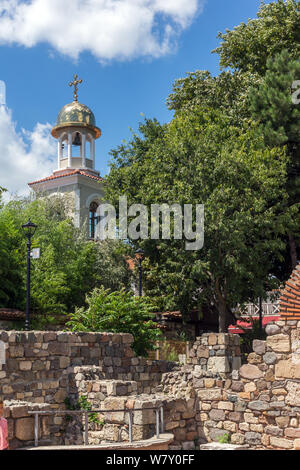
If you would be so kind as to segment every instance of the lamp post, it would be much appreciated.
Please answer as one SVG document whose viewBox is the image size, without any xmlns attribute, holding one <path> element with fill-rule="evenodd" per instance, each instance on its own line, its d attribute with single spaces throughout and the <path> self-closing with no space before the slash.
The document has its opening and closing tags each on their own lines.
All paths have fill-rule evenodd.
<svg viewBox="0 0 300 470">
<path fill-rule="evenodd" d="M 138 248 L 135 253 L 138 260 L 139 266 L 138 264 L 139 276 L 139 296 L 142 296 L 142 261 L 144 258 L 145 253 L 144 252 L 141 248 Z"/>
<path fill-rule="evenodd" d="M 29 218 L 28 222 L 26 224 L 22 225 L 22 227 L 27 237 L 27 282 L 26 305 L 26 309 L 25 330 L 29 331 L 30 327 L 30 276 L 31 254 L 31 239 L 36 231 L 37 225 L 34 224 Z"/>
</svg>

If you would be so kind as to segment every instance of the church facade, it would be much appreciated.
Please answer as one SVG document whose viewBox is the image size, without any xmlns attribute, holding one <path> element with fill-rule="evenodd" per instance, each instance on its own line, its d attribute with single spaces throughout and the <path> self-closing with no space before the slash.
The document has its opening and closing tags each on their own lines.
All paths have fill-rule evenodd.
<svg viewBox="0 0 300 470">
<path fill-rule="evenodd" d="M 79 227 L 87 222 L 87 236 L 91 239 L 99 239 L 98 227 L 97 223 L 99 219 L 99 207 L 104 194 L 103 188 L 104 180 L 95 168 L 95 142 L 101 135 L 101 130 L 96 125 L 95 117 L 91 109 L 78 101 L 77 86 L 83 80 L 77 80 L 77 74 L 69 85 L 74 87 L 74 101 L 64 106 L 59 112 L 56 125 L 51 130 L 52 136 L 57 139 L 57 169 L 48 177 L 29 183 L 30 187 L 37 193 L 50 195 L 63 194 L 69 198 L 75 225 Z"/>
</svg>

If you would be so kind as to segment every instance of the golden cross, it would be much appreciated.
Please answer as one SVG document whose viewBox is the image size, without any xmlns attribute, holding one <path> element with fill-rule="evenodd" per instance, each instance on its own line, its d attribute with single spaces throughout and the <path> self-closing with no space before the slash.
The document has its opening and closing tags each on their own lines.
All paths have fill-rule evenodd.
<svg viewBox="0 0 300 470">
<path fill-rule="evenodd" d="M 78 89 L 78 84 L 80 84 L 82 83 L 82 79 L 77 80 L 78 76 L 77 74 L 74 74 L 74 78 L 73 82 L 70 82 L 69 84 L 70 88 L 72 86 L 74 86 L 74 101 L 77 102 L 77 97 L 78 97 L 77 93 Z"/>
</svg>

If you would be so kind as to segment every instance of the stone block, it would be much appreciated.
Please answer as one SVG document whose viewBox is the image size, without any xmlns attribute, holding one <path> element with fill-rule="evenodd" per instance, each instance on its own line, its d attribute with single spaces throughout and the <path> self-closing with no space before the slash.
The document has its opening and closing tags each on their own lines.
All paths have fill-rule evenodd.
<svg viewBox="0 0 300 470">
<path fill-rule="evenodd" d="M 223 410 L 227 410 L 232 411 L 234 408 L 234 404 L 228 401 L 229 402 L 224 401 L 220 401 L 218 404 L 218 409 L 221 410 L 219 409 Z"/>
<path fill-rule="evenodd" d="M 244 383 L 239 381 L 233 381 L 231 385 L 231 390 L 235 392 L 240 392 L 244 391 Z"/>
<path fill-rule="evenodd" d="M 298 407 L 300 407 L 300 383 L 294 382 L 288 382 L 286 386 L 288 393 L 285 399 L 286 404 Z"/>
<path fill-rule="evenodd" d="M 245 436 L 243 434 L 239 433 L 235 433 L 231 435 L 231 443 L 235 445 L 243 445 L 245 441 Z"/>
<path fill-rule="evenodd" d="M 235 370 L 239 370 L 242 364 L 241 361 L 241 357 L 236 356 L 232 358 L 232 364 L 231 364 L 233 371 Z"/>
<path fill-rule="evenodd" d="M 213 388 L 215 385 L 215 380 L 213 379 L 204 379 L 204 384 L 205 388 Z"/>
<path fill-rule="evenodd" d="M 10 346 L 8 350 L 9 352 L 9 356 L 12 358 L 19 357 L 23 357 L 24 355 L 24 347 L 22 345 L 18 344 L 19 345 Z"/>
<path fill-rule="evenodd" d="M 239 425 L 239 429 L 242 431 L 246 432 L 249 431 L 250 427 L 249 423 L 240 423 Z"/>
<path fill-rule="evenodd" d="M 186 451 L 193 450 L 195 449 L 195 443 L 190 441 L 186 441 L 188 442 L 183 442 L 182 445 L 182 450 L 188 450 Z"/>
<path fill-rule="evenodd" d="M 280 416 L 275 418 L 276 423 L 279 427 L 284 428 L 288 426 L 289 424 L 289 417 L 287 416 Z"/>
<path fill-rule="evenodd" d="M 279 378 L 283 378 L 300 379 L 300 363 L 293 363 L 291 359 L 287 359 L 289 360 L 282 360 L 278 362 L 275 366 L 275 376 Z"/>
<path fill-rule="evenodd" d="M 256 353 L 254 352 L 253 352 L 249 354 L 247 360 L 249 364 L 258 364 L 262 362 L 262 357 Z"/>
<path fill-rule="evenodd" d="M 220 429 L 216 428 L 211 428 L 209 431 L 209 436 L 211 440 L 216 441 L 218 440 L 218 438 L 222 437 L 226 434 L 228 434 L 229 433 L 225 430 Z M 222 444 L 221 444 L 219 445 L 224 445 Z"/>
<path fill-rule="evenodd" d="M 69 352 L 68 343 L 61 343 L 54 341 L 53 341 L 49 343 L 48 350 L 49 354 L 53 355 L 57 355 L 68 356 L 69 354 Z"/>
<path fill-rule="evenodd" d="M 231 371 L 230 367 L 229 362 L 227 357 L 211 357 L 208 359 L 207 366 L 207 370 L 212 372 L 213 373 L 227 373 Z"/>
<path fill-rule="evenodd" d="M 20 418 L 16 420 L 15 427 L 15 432 L 16 438 L 22 441 L 30 441 L 34 439 L 34 418 L 32 417 L 26 417 L 24 418 Z"/>
<path fill-rule="evenodd" d="M 244 413 L 244 421 L 248 423 L 254 423 L 254 424 L 259 422 L 258 418 L 253 415 L 255 414 L 251 413 Z"/>
<path fill-rule="evenodd" d="M 300 429 L 290 428 L 286 428 L 284 431 L 284 435 L 289 438 L 296 439 L 296 438 L 300 439 Z"/>
<path fill-rule="evenodd" d="M 253 345 L 253 350 L 255 353 L 260 355 L 265 354 L 266 350 L 266 342 L 261 340 L 256 340 L 258 339 L 254 340 L 253 339 L 252 347 Z"/>
<path fill-rule="evenodd" d="M 295 439 L 294 442 L 294 450 L 300 450 L 300 439 Z"/>
<path fill-rule="evenodd" d="M 293 441 L 287 439 L 271 436 L 270 439 L 270 445 L 272 445 L 274 447 L 281 449 L 293 449 L 294 445 Z"/>
<path fill-rule="evenodd" d="M 245 433 L 245 440 L 247 444 L 253 445 L 257 445 L 261 444 L 261 438 L 262 438 L 261 434 L 256 432 L 251 431 Z"/>
<path fill-rule="evenodd" d="M 267 324 L 265 328 L 265 331 L 268 336 L 271 336 L 279 334 L 281 330 L 280 326 L 276 325 L 277 324 L 273 324 L 269 323 L 271 324 Z"/>
<path fill-rule="evenodd" d="M 223 424 L 223 428 L 227 431 L 234 433 L 237 431 L 237 424 L 230 421 L 224 421 Z"/>
<path fill-rule="evenodd" d="M 218 400 L 222 399 L 222 394 L 220 389 L 219 388 L 217 389 L 212 389 L 198 390 L 197 393 L 199 399 L 205 401 Z"/>
<path fill-rule="evenodd" d="M 272 349 L 275 352 L 283 353 L 287 353 L 290 352 L 291 348 L 290 342 L 290 338 L 288 335 L 282 334 L 276 334 L 278 335 L 268 336 L 266 341 L 267 343 L 267 347 Z"/>
<path fill-rule="evenodd" d="M 218 341 L 217 336 L 216 334 L 209 334 L 208 337 L 208 345 L 216 345 Z"/>
<path fill-rule="evenodd" d="M 209 351 L 207 347 L 203 346 L 199 346 L 197 349 L 196 354 L 198 358 L 209 358 Z"/>
<path fill-rule="evenodd" d="M 210 411 L 209 416 L 211 420 L 220 421 L 225 419 L 225 411 L 223 410 L 218 409 L 214 409 Z"/>
<path fill-rule="evenodd" d="M 240 450 L 247 450 L 249 446 L 245 445 L 235 444 L 224 444 L 213 442 L 211 443 L 205 444 L 201 444 L 200 446 L 200 450 L 206 450 L 213 451 L 217 450 L 224 451 L 231 450 L 235 451 Z"/>
<path fill-rule="evenodd" d="M 263 377 L 263 373 L 256 365 L 250 364 L 244 364 L 240 369 L 240 373 L 241 377 L 252 380 L 255 379 L 259 379 L 259 378 Z"/>
<path fill-rule="evenodd" d="M 283 436 L 283 430 L 278 427 L 278 426 L 269 425 L 265 427 L 265 432 L 266 434 L 278 437 L 279 436 Z"/>
<path fill-rule="evenodd" d="M 270 405 L 266 402 L 258 400 L 254 401 L 249 402 L 248 407 L 250 409 L 256 411 L 264 411 L 269 409 L 270 407 Z"/>
<path fill-rule="evenodd" d="M 32 362 L 30 361 L 21 361 L 19 364 L 19 369 L 23 371 L 30 371 L 32 368 Z"/>
<path fill-rule="evenodd" d="M 247 392 L 253 392 L 257 389 L 255 383 L 253 382 L 248 382 L 250 383 L 245 383 L 244 387 L 244 391 Z"/>
<path fill-rule="evenodd" d="M 65 368 L 69 367 L 70 363 L 70 358 L 68 356 L 64 356 L 59 358 L 59 364 L 61 369 L 65 369 Z"/>
<path fill-rule="evenodd" d="M 263 355 L 263 360 L 266 364 L 270 365 L 275 363 L 277 360 L 277 355 L 273 352 L 267 352 L 267 353 Z"/>
</svg>

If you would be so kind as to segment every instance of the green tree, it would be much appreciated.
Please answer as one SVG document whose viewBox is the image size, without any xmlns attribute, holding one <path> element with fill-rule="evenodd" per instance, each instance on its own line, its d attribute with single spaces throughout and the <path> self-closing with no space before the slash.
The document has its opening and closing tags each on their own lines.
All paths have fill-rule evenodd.
<svg viewBox="0 0 300 470">
<path fill-rule="evenodd" d="M 300 195 L 300 108 L 296 104 L 292 102 L 292 96 L 293 90 L 292 85 L 300 76 L 300 64 L 299 60 L 293 60 L 292 54 L 287 50 L 283 50 L 280 54 L 268 59 L 266 73 L 259 87 L 250 89 L 250 110 L 254 119 L 259 122 L 263 130 L 265 141 L 269 146 L 285 146 L 289 159 L 288 168 L 287 191 L 289 195 L 288 205 L 295 205 L 299 207 Z M 289 251 L 286 258 L 285 269 L 282 274 L 283 278 L 287 278 L 296 265 L 300 252 L 298 247 L 300 240 L 299 236 L 300 222 L 299 213 L 293 220 L 288 236 L 288 243 Z"/>
<path fill-rule="evenodd" d="M 87 241 L 84 227 L 80 229 L 76 228 L 68 215 L 69 211 L 68 199 L 61 197 L 34 197 L 11 201 L 3 206 L 0 210 L 0 248 L 2 283 L 0 294 L 1 306 L 25 309 L 26 255 L 26 240 L 21 227 L 29 218 L 37 224 L 37 229 L 32 241 L 32 247 L 41 247 L 41 259 L 32 260 L 31 267 L 31 310 L 42 316 L 68 313 L 74 310 L 76 306 L 84 306 L 86 294 L 94 288 L 102 284 L 113 289 L 130 288 L 130 278 L 126 261 L 127 247 L 119 242 L 97 242 Z"/>
<path fill-rule="evenodd" d="M 249 119 L 250 115 L 249 108 L 249 89 L 252 85 L 256 86 L 261 81 L 260 77 L 253 73 L 236 71 L 232 72 L 228 71 L 223 71 L 217 76 L 213 77 L 210 72 L 206 71 L 197 70 L 189 74 L 188 72 L 187 77 L 175 80 L 173 87 L 173 91 L 167 99 L 167 104 L 168 108 L 177 112 L 184 109 L 188 110 L 194 107 L 203 107 L 217 109 L 227 114 L 233 124 L 240 125 L 245 118 Z"/>
<path fill-rule="evenodd" d="M 140 356 L 147 356 L 147 352 L 154 349 L 153 343 L 161 336 L 161 332 L 151 318 L 154 307 L 152 301 L 146 297 L 135 297 L 132 292 L 126 292 L 125 290 L 112 292 L 102 286 L 101 288 L 96 288 L 87 296 L 86 301 L 88 309 L 78 308 L 71 314 L 71 318 L 67 325 L 74 331 L 86 331 L 124 333 L 132 333 L 134 340 L 132 347 L 136 354 Z"/>
<path fill-rule="evenodd" d="M 267 60 L 279 53 L 285 48 L 289 51 L 294 59 L 298 59 L 300 54 L 300 5 L 298 0 L 278 0 L 267 4 L 262 1 L 256 18 L 249 20 L 247 24 L 242 23 L 232 30 L 227 29 L 225 33 L 219 33 L 218 37 L 222 40 L 221 45 L 213 51 L 220 55 L 220 66 L 224 68 L 230 67 L 241 72 L 250 72 L 264 77 L 267 65 Z"/>
<path fill-rule="evenodd" d="M 114 153 L 115 158 L 107 182 L 107 198 L 116 203 L 119 195 L 126 193 L 130 201 L 142 203 L 149 207 L 154 203 L 205 204 L 205 240 L 203 250 L 186 251 L 184 240 L 147 240 L 142 243 L 149 259 L 150 281 L 155 294 L 159 291 L 185 314 L 195 305 L 207 302 L 215 306 L 219 313 L 219 331 L 225 331 L 227 325 L 233 321 L 232 308 L 263 294 L 262 284 L 267 281 L 272 258 L 279 259 L 284 248 L 281 237 L 285 230 L 285 226 L 292 216 L 292 211 L 283 210 L 287 195 L 285 190 L 286 168 L 286 158 L 283 150 L 276 148 L 271 149 L 266 146 L 262 132 L 256 124 L 244 123 L 241 129 L 232 125 L 230 118 L 219 111 L 195 108 L 178 112 L 168 126 L 161 129 L 156 138 L 146 132 L 144 126 L 140 126 L 145 141 L 143 145 L 136 137 L 124 148 Z M 127 175 L 135 185 L 128 184 Z M 134 157 L 138 142 L 137 158 Z M 148 121 L 145 126 L 154 126 Z M 140 151 L 144 145 L 146 152 Z"/>
<path fill-rule="evenodd" d="M 20 232 L 20 228 L 11 214 L 3 209 L 4 203 L 0 204 L 0 275 L 1 279 L 0 290 L 0 307 L 15 308 L 19 308 L 23 306 L 23 303 L 19 300 L 25 297 L 25 292 L 23 280 L 22 270 L 25 269 L 25 257 L 22 256 L 22 248 L 26 249 Z"/>
</svg>

